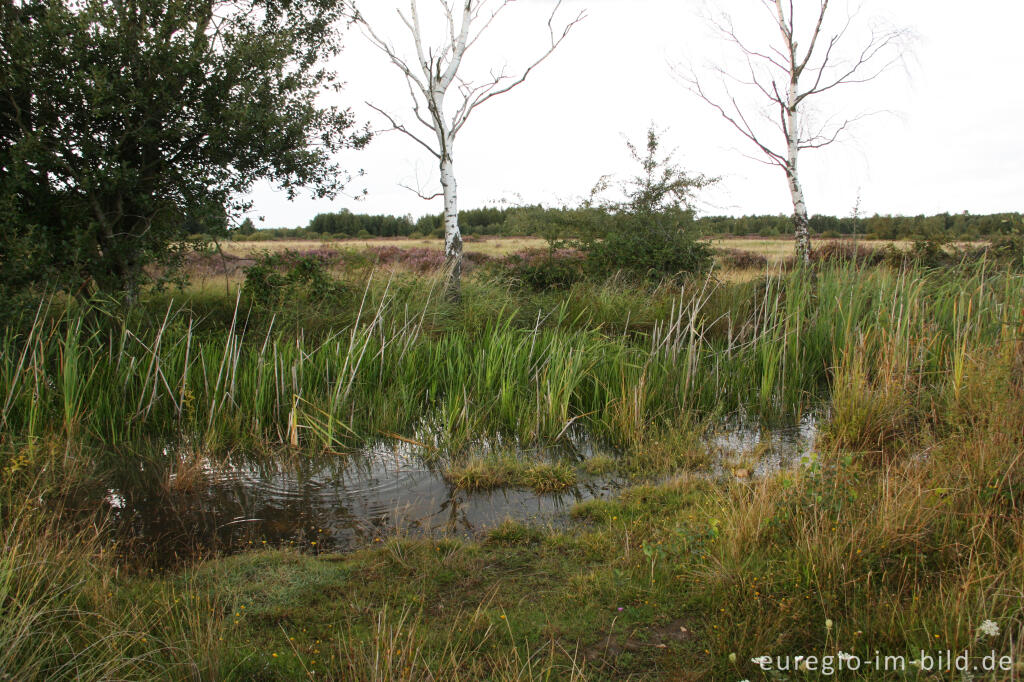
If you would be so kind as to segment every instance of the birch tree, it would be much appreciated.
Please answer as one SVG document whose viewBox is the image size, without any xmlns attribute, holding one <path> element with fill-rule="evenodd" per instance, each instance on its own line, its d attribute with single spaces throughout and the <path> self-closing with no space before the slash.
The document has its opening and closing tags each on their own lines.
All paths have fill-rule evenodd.
<svg viewBox="0 0 1024 682">
<path fill-rule="evenodd" d="M 798 164 L 800 151 L 824 148 L 838 141 L 855 122 L 874 112 L 827 116 L 811 106 L 842 87 L 871 82 L 902 59 L 909 38 L 906 30 L 860 21 L 857 11 L 842 12 L 841 3 L 828 0 L 746 0 L 752 10 L 760 10 L 764 30 L 753 40 L 739 33 L 730 15 L 723 13 L 708 15 L 708 23 L 739 56 L 738 69 L 710 65 L 711 78 L 701 78 L 693 68 L 675 70 L 691 92 L 710 106 L 760 152 L 760 160 L 784 171 L 792 201 L 796 253 L 802 263 L 810 261 L 809 216 Z"/>
<path fill-rule="evenodd" d="M 459 300 L 463 245 L 458 220 L 458 201 L 454 154 L 455 141 L 473 112 L 484 103 L 517 87 L 561 45 L 575 25 L 585 17 L 583 12 L 556 29 L 556 19 L 562 0 L 557 1 L 547 21 L 548 43 L 545 49 L 521 71 L 510 73 L 508 67 L 493 68 L 483 80 L 466 79 L 459 75 L 466 55 L 514 0 L 436 0 L 433 11 L 442 15 L 446 30 L 439 42 L 429 43 L 425 34 L 417 0 L 410 0 L 408 12 L 396 10 L 411 40 L 413 59 L 408 59 L 355 8 L 353 20 L 361 26 L 372 44 L 380 50 L 403 75 L 412 101 L 413 128 L 401 122 L 398 117 L 372 104 L 366 103 L 388 121 L 392 130 L 401 132 L 426 149 L 439 163 L 441 191 L 431 196 L 414 189 L 424 200 L 443 196 L 447 289 L 448 299 Z"/>
</svg>

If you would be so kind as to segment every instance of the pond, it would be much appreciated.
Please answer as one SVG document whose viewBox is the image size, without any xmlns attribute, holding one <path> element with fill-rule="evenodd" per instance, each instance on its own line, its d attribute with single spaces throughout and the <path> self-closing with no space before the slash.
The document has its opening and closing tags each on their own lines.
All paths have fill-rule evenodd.
<svg viewBox="0 0 1024 682">
<path fill-rule="evenodd" d="M 523 488 L 472 492 L 456 488 L 422 456 L 421 447 L 401 441 L 380 441 L 355 453 L 313 458 L 294 456 L 270 463 L 249 462 L 221 464 L 203 460 L 176 471 L 151 472 L 146 476 L 112 475 L 104 496 L 104 507 L 124 558 L 159 566 L 198 556 L 233 553 L 260 546 L 290 546 L 314 553 L 347 551 L 397 535 L 474 538 L 508 519 L 531 524 L 559 527 L 571 523 L 570 511 L 577 502 L 613 497 L 624 487 L 639 482 L 616 475 L 588 476 L 580 472 L 576 485 L 560 492 L 541 494 Z M 818 421 L 810 414 L 796 424 L 765 430 L 756 421 L 735 417 L 724 421 L 704 438 L 712 463 L 702 474 L 713 477 L 759 478 L 799 464 L 814 448 Z M 615 455 L 578 433 L 565 448 L 531 455 L 535 457 L 562 458 L 579 463 L 596 455 Z M 494 445 L 483 441 L 477 446 L 485 450 Z"/>
</svg>

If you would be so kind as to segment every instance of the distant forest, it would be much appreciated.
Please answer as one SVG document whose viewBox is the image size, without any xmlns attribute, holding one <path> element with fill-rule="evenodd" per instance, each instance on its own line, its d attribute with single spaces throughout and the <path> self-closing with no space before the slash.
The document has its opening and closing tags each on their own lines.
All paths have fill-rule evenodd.
<svg viewBox="0 0 1024 682">
<path fill-rule="evenodd" d="M 856 236 L 871 239 L 971 239 L 1024 232 L 1024 216 L 1020 213 L 974 215 L 965 212 L 961 214 L 902 216 L 875 215 L 861 218 L 818 215 L 810 217 L 812 234 L 827 237 Z M 344 211 L 317 215 L 305 228 L 258 229 L 248 220 L 232 232 L 235 240 L 308 239 L 324 239 L 357 237 L 439 237 L 443 236 L 442 215 L 428 215 L 417 220 L 389 215 L 365 215 Z M 539 207 L 485 208 L 463 211 L 458 216 L 463 235 L 549 236 L 551 226 L 570 226 L 579 221 L 584 212 L 568 209 L 546 209 Z M 769 237 L 791 235 L 793 222 L 788 215 L 738 217 L 712 216 L 698 218 L 693 221 L 694 230 L 702 235 L 762 236 Z M 572 227 L 566 227 L 567 237 Z"/>
</svg>

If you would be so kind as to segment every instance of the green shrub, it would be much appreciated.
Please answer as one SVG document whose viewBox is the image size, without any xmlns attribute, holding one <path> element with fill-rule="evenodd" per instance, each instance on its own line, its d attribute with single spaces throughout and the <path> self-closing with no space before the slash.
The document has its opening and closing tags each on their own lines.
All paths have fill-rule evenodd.
<svg viewBox="0 0 1024 682">
<path fill-rule="evenodd" d="M 586 266 L 588 272 L 595 278 L 603 278 L 615 272 L 623 272 L 642 279 L 658 279 L 708 270 L 712 261 L 712 252 L 709 246 L 696 240 L 692 233 L 681 228 L 673 229 L 659 229 L 645 223 L 642 216 L 622 216 L 616 229 L 609 232 L 603 239 L 588 246 Z"/>
<path fill-rule="evenodd" d="M 953 261 L 953 257 L 944 249 L 944 245 L 936 239 L 921 239 L 914 241 L 911 252 L 911 258 L 919 265 L 926 267 L 938 267 L 951 265 Z"/>
<path fill-rule="evenodd" d="M 264 307 L 277 307 L 286 303 L 291 307 L 299 303 L 314 304 L 337 301 L 348 291 L 342 284 L 331 277 L 327 269 L 329 258 L 322 254 L 300 254 L 290 251 L 277 254 L 263 254 L 255 264 L 245 269 L 245 279 L 243 291 L 254 304 Z"/>
<path fill-rule="evenodd" d="M 620 186 L 627 201 L 605 201 L 598 204 L 601 212 L 580 244 L 587 255 L 586 269 L 594 277 L 601 278 L 617 272 L 622 272 L 644 279 L 657 279 L 708 270 L 712 263 L 712 252 L 708 246 L 696 241 L 696 231 L 691 204 L 696 191 L 718 180 L 701 175 L 693 176 L 673 163 L 671 154 L 663 158 L 658 156 L 660 144 L 656 130 L 652 127 L 648 131 L 645 152 L 641 153 L 634 145 L 628 144 L 631 155 L 641 166 L 641 173 Z M 592 191 L 593 198 L 608 188 L 608 179 L 602 179 Z"/>
<path fill-rule="evenodd" d="M 41 230 L 33 226 L 17 230 L 12 222 L 5 221 L 5 216 L 0 215 L 0 322 L 6 324 L 20 315 L 37 307 L 43 287 L 42 282 L 48 281 L 56 288 L 60 283 L 59 273 L 47 266 L 44 256 L 44 241 L 39 238 L 38 234 Z"/>
<path fill-rule="evenodd" d="M 1004 264 L 1016 270 L 1024 270 L 1024 235 L 1018 234 L 999 237 L 993 240 L 988 252 L 997 263 Z"/>
<path fill-rule="evenodd" d="M 512 255 L 507 261 L 506 273 L 512 280 L 524 287 L 537 291 L 556 289 L 566 289 L 585 279 L 584 263 L 579 252 L 562 250 L 544 257 L 528 253 Z"/>
</svg>

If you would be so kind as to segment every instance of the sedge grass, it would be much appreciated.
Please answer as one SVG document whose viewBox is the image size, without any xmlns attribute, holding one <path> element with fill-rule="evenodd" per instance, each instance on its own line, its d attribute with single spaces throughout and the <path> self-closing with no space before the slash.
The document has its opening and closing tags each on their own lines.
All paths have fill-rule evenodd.
<svg viewBox="0 0 1024 682">
<path fill-rule="evenodd" d="M 540 494 L 559 491 L 573 487 L 577 480 L 576 469 L 563 462 L 532 462 L 514 455 L 500 455 L 474 456 L 465 461 L 446 468 L 443 475 L 451 484 L 460 489 L 472 491 L 487 490 L 502 488 L 529 488 Z"/>
<path fill-rule="evenodd" d="M 446 438 L 457 445 L 485 433 L 506 433 L 528 443 L 554 439 L 572 424 L 623 447 L 635 446 L 652 427 L 672 422 L 689 411 L 728 411 L 744 407 L 765 417 L 798 413 L 827 393 L 835 368 L 854 355 L 866 364 L 862 372 L 898 371 L 930 383 L 962 384 L 964 362 L 971 349 L 1019 325 L 1024 298 L 1018 277 L 980 271 L 958 276 L 842 266 L 824 270 L 812 279 L 795 275 L 739 285 L 696 282 L 671 295 L 661 293 L 665 316 L 644 325 L 642 304 L 633 317 L 618 293 L 624 318 L 618 327 L 605 309 L 600 323 L 572 297 L 525 320 L 521 310 L 499 308 L 472 320 L 461 319 L 436 301 L 414 313 L 388 283 L 368 283 L 349 324 L 313 338 L 302 329 L 275 329 L 273 316 L 262 328 L 240 297 L 226 326 L 218 332 L 185 307 L 169 303 L 149 327 L 122 318 L 100 319 L 80 309 L 40 316 L 27 332 L 5 331 L 0 376 L 3 427 L 22 440 L 37 438 L 46 428 L 106 446 L 124 446 L 144 436 L 225 446 L 248 441 L 321 449 L 342 447 L 389 432 L 411 434 L 423 414 L 437 414 Z M 897 356 L 885 358 L 879 351 L 885 344 Z M 479 297 L 496 294 L 482 282 Z"/>
</svg>

